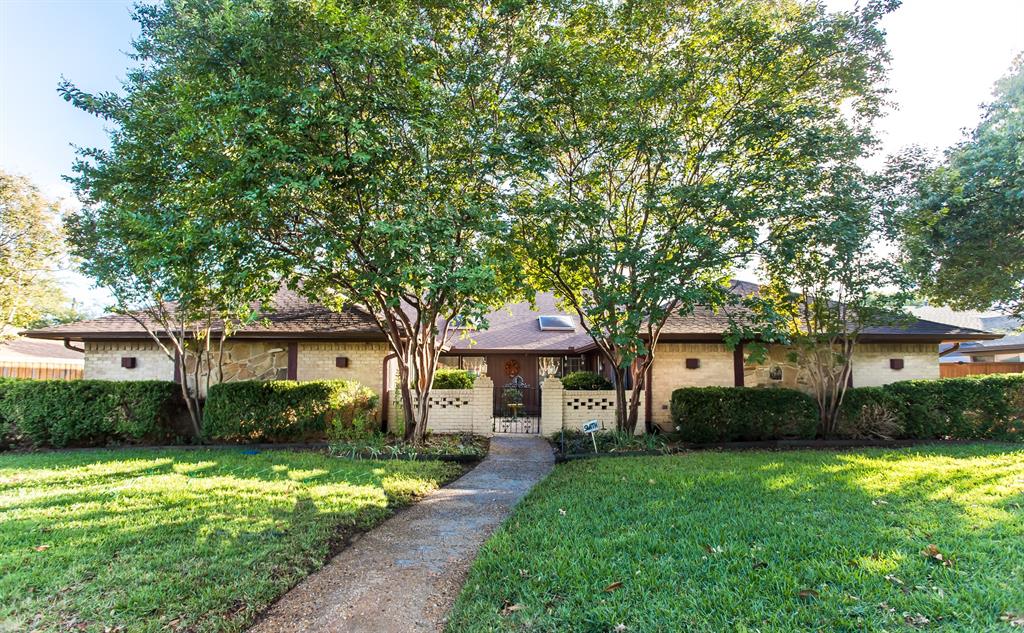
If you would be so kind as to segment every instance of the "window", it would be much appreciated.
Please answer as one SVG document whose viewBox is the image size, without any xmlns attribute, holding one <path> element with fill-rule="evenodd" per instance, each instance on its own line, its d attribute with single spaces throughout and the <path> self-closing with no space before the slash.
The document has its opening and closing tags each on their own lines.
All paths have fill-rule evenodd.
<svg viewBox="0 0 1024 633">
<path fill-rule="evenodd" d="M 538 317 L 539 330 L 546 331 L 575 331 L 575 325 L 572 317 L 564 315 L 547 315 Z"/>
<path fill-rule="evenodd" d="M 582 356 L 565 356 L 557 357 L 550 356 L 546 357 L 540 357 L 538 367 L 541 380 L 550 376 L 561 378 L 570 373 L 577 371 L 583 371 L 585 368 L 585 363 Z"/>
</svg>

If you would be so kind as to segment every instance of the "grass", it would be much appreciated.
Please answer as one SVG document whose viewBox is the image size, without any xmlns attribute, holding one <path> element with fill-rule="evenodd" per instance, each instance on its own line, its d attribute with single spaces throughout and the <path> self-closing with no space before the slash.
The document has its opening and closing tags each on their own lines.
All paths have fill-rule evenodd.
<svg viewBox="0 0 1024 633">
<path fill-rule="evenodd" d="M 906 450 L 814 451 L 733 453 L 705 452 L 672 456 L 586 460 L 561 465 L 518 506 L 508 521 L 484 546 L 452 613 L 449 631 L 912 631 L 1024 631 L 1024 620 L 1024 451 L 1017 446 L 969 445 Z M 945 562 L 924 554 L 932 544 Z"/>
<path fill-rule="evenodd" d="M 387 517 L 395 506 L 409 502 L 462 472 L 457 466 L 440 462 L 352 461 L 309 452 L 270 451 L 247 456 L 241 449 L 96 451 L 0 455 L 0 631 L 239 631 L 276 597 L 323 563 L 346 533 L 370 527 Z"/>
</svg>

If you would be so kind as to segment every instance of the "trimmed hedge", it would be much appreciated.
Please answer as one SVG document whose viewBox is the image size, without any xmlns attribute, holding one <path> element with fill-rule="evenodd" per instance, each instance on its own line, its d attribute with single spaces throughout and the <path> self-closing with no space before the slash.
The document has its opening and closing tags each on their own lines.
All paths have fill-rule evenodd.
<svg viewBox="0 0 1024 633">
<path fill-rule="evenodd" d="M 204 412 L 203 435 L 206 440 L 238 442 L 280 442 L 322 439 L 335 428 L 340 429 L 369 423 L 377 406 L 378 395 L 355 381 L 336 380 L 303 382 L 291 381 L 245 381 L 211 385 Z"/>
<path fill-rule="evenodd" d="M 603 376 L 595 372 L 585 371 L 577 371 L 565 375 L 561 380 L 564 389 L 569 390 L 606 390 L 614 388 L 612 383 Z"/>
<path fill-rule="evenodd" d="M 685 441 L 699 443 L 813 438 L 818 425 L 817 406 L 812 398 L 796 390 L 784 389 L 760 389 L 737 387 L 698 387 L 677 389 L 672 393 L 671 412 L 674 424 Z"/>
<path fill-rule="evenodd" d="M 893 398 L 892 406 L 904 425 L 904 438 L 934 439 L 943 438 L 1021 440 L 1024 436 L 1024 374 L 996 374 L 953 379 L 919 380 L 893 383 L 882 388 Z"/>
<path fill-rule="evenodd" d="M 836 437 L 854 439 L 977 439 L 1024 440 L 1024 374 L 1004 374 L 951 379 L 904 381 L 878 387 L 863 387 L 846 390 Z M 701 443 L 714 442 L 813 438 L 818 430 L 817 406 L 812 398 L 796 390 L 718 387 L 677 389 L 672 395 L 672 418 L 684 441 Z"/>
<path fill-rule="evenodd" d="M 434 376 L 433 389 L 469 389 L 473 388 L 474 380 L 474 374 L 468 370 L 454 369 L 445 368 L 436 370 Z"/>
<path fill-rule="evenodd" d="M 170 381 L 34 380 L 10 380 L 0 384 L 0 434 L 6 444 L 62 447 L 75 446 L 103 446 L 111 443 L 166 442 L 175 440 L 179 435 L 176 427 L 181 411 L 180 386 Z"/>
</svg>

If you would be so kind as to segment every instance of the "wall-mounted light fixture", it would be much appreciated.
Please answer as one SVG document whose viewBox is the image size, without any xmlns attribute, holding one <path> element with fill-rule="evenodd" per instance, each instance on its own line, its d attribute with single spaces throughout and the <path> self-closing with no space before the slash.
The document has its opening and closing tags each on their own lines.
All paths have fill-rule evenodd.
<svg viewBox="0 0 1024 633">
<path fill-rule="evenodd" d="M 685 365 L 686 369 L 694 370 L 700 368 L 700 359 L 694 358 L 687 358 L 685 361 Z"/>
<path fill-rule="evenodd" d="M 336 368 L 347 368 L 349 365 L 349 359 L 346 357 L 340 356 L 336 358 Z"/>
<path fill-rule="evenodd" d="M 900 358 L 892 358 L 889 362 L 891 370 L 902 370 L 904 367 L 904 359 Z"/>
<path fill-rule="evenodd" d="M 132 369 L 136 368 L 137 364 L 137 357 L 121 357 L 121 367 L 127 369 Z"/>
</svg>

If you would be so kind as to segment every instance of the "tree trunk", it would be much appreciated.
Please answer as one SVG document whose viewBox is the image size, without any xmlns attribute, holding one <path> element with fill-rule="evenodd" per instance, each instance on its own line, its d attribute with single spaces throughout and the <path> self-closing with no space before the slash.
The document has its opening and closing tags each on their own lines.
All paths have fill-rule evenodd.
<svg viewBox="0 0 1024 633">
<path fill-rule="evenodd" d="M 615 378 L 615 382 L 614 386 L 616 395 L 616 431 L 632 434 L 635 429 L 636 419 L 635 412 L 631 412 L 629 408 L 626 393 L 626 369 L 616 364 L 613 368 Z"/>
</svg>

